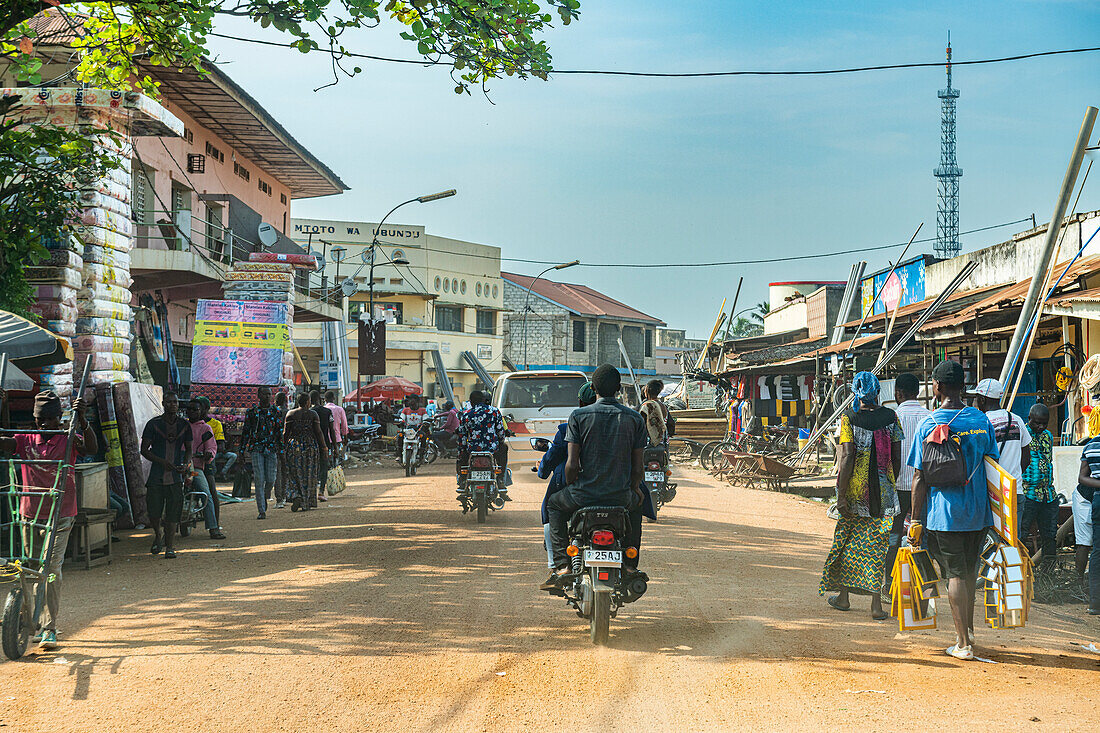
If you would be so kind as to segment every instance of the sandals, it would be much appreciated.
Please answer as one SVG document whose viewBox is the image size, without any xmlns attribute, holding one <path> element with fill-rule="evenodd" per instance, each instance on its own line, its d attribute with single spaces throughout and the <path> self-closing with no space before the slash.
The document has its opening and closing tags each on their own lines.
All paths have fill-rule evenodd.
<svg viewBox="0 0 1100 733">
<path fill-rule="evenodd" d="M 883 621 L 891 618 L 890 614 L 884 611 L 880 611 L 876 613 L 872 613 L 872 619 L 876 621 Z"/>
<path fill-rule="evenodd" d="M 839 596 L 831 596 L 827 598 L 827 602 L 830 606 L 839 611 L 846 612 L 850 610 L 850 604 L 847 606 L 841 606 L 838 602 Z"/>
<path fill-rule="evenodd" d="M 177 556 L 175 549 L 167 549 L 164 554 L 165 559 L 175 559 Z"/>
<path fill-rule="evenodd" d="M 215 530 L 210 533 L 210 539 L 215 540 L 222 540 L 226 539 L 226 535 L 219 530 Z"/>
<path fill-rule="evenodd" d="M 150 550 L 151 554 L 155 555 L 159 554 L 162 550 L 162 545 L 155 541 L 152 545 Z"/>
</svg>

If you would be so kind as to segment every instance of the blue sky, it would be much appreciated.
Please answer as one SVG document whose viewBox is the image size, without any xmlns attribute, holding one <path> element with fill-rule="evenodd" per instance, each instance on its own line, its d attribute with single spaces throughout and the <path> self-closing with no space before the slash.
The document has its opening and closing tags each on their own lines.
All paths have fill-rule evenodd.
<svg viewBox="0 0 1100 733">
<path fill-rule="evenodd" d="M 793 256 L 905 241 L 922 221 L 922 236 L 934 236 L 940 111 L 936 91 L 945 84 L 943 67 L 820 77 L 749 77 L 686 79 L 557 76 L 548 82 L 503 80 L 493 83 L 491 97 L 455 95 L 446 70 L 365 62 L 363 75 L 315 93 L 331 76 L 323 58 L 213 38 L 222 67 L 353 189 L 340 196 L 294 203 L 295 216 L 373 220 L 403 199 L 454 186 L 459 197 L 403 210 L 400 221 L 425 225 L 435 234 L 501 246 L 505 257 L 588 262 L 689 262 Z M 669 71 L 824 68 L 941 60 L 950 29 L 956 60 L 1098 45 L 1100 6 L 1090 2 L 925 2 L 903 7 L 896 3 L 586 0 L 578 23 L 551 31 L 548 39 L 557 68 Z M 1100 52 L 957 69 L 961 230 L 1030 217 L 1047 220 L 1086 106 L 1100 102 Z M 562 273 L 699 336 L 708 334 L 723 296 L 732 298 L 738 276 L 744 276 L 743 305 L 765 300 L 770 280 L 846 279 L 852 255 L 823 259 L 729 267 L 643 270 L 585 267 Z M 416 49 L 397 38 L 393 23 L 349 39 L 348 45 L 369 53 L 410 57 Z M 1004 240 L 1016 227 L 962 237 L 964 251 Z M 239 20 L 220 24 L 222 31 L 279 39 Z M 1099 184 L 1086 187 L 1079 209 L 1100 209 Z M 900 248 L 865 255 L 871 269 L 883 266 Z M 539 266 L 505 262 L 504 268 L 534 275 Z"/>
</svg>

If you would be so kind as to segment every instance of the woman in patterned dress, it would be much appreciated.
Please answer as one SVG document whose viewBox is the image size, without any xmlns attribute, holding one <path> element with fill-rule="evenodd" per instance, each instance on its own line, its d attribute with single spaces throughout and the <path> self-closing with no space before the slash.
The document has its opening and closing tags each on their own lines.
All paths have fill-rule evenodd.
<svg viewBox="0 0 1100 733">
<path fill-rule="evenodd" d="M 291 503 L 291 511 L 306 510 L 317 506 L 316 492 L 321 458 L 321 446 L 323 442 L 319 419 L 316 413 L 309 409 L 309 393 L 303 393 L 296 399 L 296 407 L 287 412 L 284 430 L 284 460 L 287 471 L 286 494 Z"/>
<path fill-rule="evenodd" d="M 832 548 L 826 559 L 819 593 L 838 592 L 827 599 L 830 606 L 841 611 L 850 611 L 850 594 L 870 595 L 872 616 L 876 620 L 884 620 L 890 616 L 882 609 L 880 592 L 893 517 L 900 511 L 895 484 L 901 465 L 902 430 L 894 411 L 879 405 L 879 382 L 871 372 L 860 372 L 854 377 L 852 389 L 856 398 L 855 409 L 846 411 L 841 420 L 836 508 L 840 515 L 836 526 Z"/>
</svg>

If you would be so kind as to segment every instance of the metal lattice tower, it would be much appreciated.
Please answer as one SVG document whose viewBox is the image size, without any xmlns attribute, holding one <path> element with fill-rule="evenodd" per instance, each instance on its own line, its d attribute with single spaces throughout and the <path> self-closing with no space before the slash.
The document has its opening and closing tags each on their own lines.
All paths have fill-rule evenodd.
<svg viewBox="0 0 1100 733">
<path fill-rule="evenodd" d="M 947 87 L 938 91 L 938 96 L 941 101 L 941 153 L 940 165 L 933 172 L 938 181 L 937 241 L 934 247 L 937 257 L 948 258 L 957 256 L 961 250 L 959 239 L 959 179 L 962 175 L 962 169 L 957 165 L 956 152 L 956 105 L 960 92 L 952 87 L 951 55 L 950 34 L 946 51 L 946 61 Z"/>
</svg>

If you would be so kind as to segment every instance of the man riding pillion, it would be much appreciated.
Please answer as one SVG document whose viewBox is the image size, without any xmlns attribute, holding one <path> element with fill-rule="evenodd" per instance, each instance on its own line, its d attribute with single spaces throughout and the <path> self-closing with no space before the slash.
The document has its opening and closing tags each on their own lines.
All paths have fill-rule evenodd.
<svg viewBox="0 0 1100 733">
<path fill-rule="evenodd" d="M 456 466 L 456 473 L 467 465 L 471 452 L 490 452 L 505 479 L 498 489 L 498 495 L 505 501 L 512 501 L 507 492 L 507 469 L 508 447 L 505 441 L 506 431 L 501 412 L 490 404 L 485 392 L 474 390 L 470 396 L 471 407 L 460 414 L 458 427 L 459 455 Z M 464 491 L 460 484 L 456 491 L 460 494 Z"/>
<path fill-rule="evenodd" d="M 643 476 L 643 453 L 646 442 L 645 422 L 639 413 L 618 402 L 615 397 L 621 386 L 621 376 L 615 367 L 605 364 L 597 368 L 592 377 L 592 384 L 599 398 L 595 404 L 575 410 L 569 417 L 565 436 L 568 453 L 565 466 L 566 487 L 551 496 L 548 503 L 551 542 L 555 567 L 554 578 L 544 585 L 544 589 L 560 588 L 570 572 L 570 566 L 566 551 L 568 521 L 578 509 L 588 506 L 623 506 L 634 514 L 646 498 L 641 488 Z"/>
</svg>

